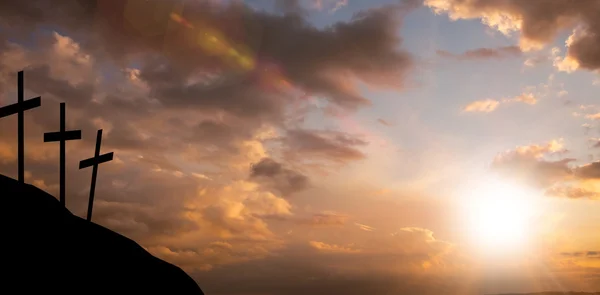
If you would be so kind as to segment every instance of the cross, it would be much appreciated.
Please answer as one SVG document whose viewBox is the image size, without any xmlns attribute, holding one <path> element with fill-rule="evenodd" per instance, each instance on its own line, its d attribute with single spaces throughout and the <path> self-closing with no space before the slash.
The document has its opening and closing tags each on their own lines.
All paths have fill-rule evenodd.
<svg viewBox="0 0 600 295">
<path fill-rule="evenodd" d="M 98 165 L 112 160 L 113 158 L 113 152 L 108 153 L 100 156 L 100 149 L 102 137 L 102 129 L 97 131 L 97 138 L 95 150 L 95 157 L 80 161 L 79 169 L 81 169 L 92 166 L 93 167 L 91 184 L 89 201 L 88 205 L 87 220 L 91 221 L 93 205 L 94 195 L 95 188 L 97 175 Z"/>
<path fill-rule="evenodd" d="M 65 206 L 65 160 L 66 156 L 65 149 L 65 145 L 66 141 L 71 140 L 77 140 L 81 139 L 81 131 L 79 130 L 65 131 L 66 127 L 65 118 L 66 116 L 65 103 L 60 103 L 60 131 L 56 132 L 50 132 L 44 133 L 44 142 L 53 142 L 60 141 L 60 202 L 62 206 Z"/>
<path fill-rule="evenodd" d="M 41 97 L 37 97 L 24 101 L 24 82 L 23 71 L 18 71 L 18 101 L 17 103 L 0 108 L 0 118 L 6 117 L 11 115 L 18 114 L 18 180 L 20 183 L 24 183 L 24 120 L 24 111 L 32 109 L 41 106 Z"/>
</svg>

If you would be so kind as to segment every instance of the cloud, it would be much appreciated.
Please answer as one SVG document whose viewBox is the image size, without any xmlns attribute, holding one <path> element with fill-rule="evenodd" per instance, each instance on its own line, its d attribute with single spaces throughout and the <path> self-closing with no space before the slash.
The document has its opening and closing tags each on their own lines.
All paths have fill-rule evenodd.
<svg viewBox="0 0 600 295">
<path fill-rule="evenodd" d="M 309 184 L 308 178 L 304 175 L 296 171 L 284 167 L 281 163 L 269 158 L 263 158 L 257 163 L 252 165 L 250 171 L 250 177 L 267 183 L 267 185 L 272 186 L 277 191 L 285 196 L 301 191 L 307 188 Z"/>
<path fill-rule="evenodd" d="M 377 235 L 369 242 L 325 242 L 321 240 L 308 240 L 302 245 L 280 250 L 277 254 L 258 261 L 225 266 L 203 274 L 202 281 L 207 282 L 201 286 L 208 292 L 214 289 L 233 294 L 244 293 L 257 294 L 268 292 L 286 294 L 302 294 L 318 292 L 344 292 L 344 294 L 378 294 L 391 291 L 401 294 L 435 294 L 458 287 L 450 283 L 450 271 L 455 275 L 461 271 L 454 264 L 452 256 L 452 245 L 434 238 L 429 230 L 418 228 L 401 228 L 396 234 Z M 225 279 L 230 276 L 233 280 Z"/>
<path fill-rule="evenodd" d="M 578 252 L 561 252 L 560 254 L 564 256 L 571 257 L 600 257 L 600 251 L 580 251 Z"/>
<path fill-rule="evenodd" d="M 13 145 L 9 145 L 8 143 L 1 142 L 3 143 L 0 143 L 0 161 L 1 161 L 6 164 L 8 162 L 12 162 L 17 159 L 17 147 Z"/>
<path fill-rule="evenodd" d="M 299 219 L 299 224 L 307 224 L 313 226 L 334 226 L 336 227 L 345 225 L 350 216 L 330 211 L 323 211 L 325 212 L 316 213 L 308 218 L 303 218 Z"/>
<path fill-rule="evenodd" d="M 364 224 L 356 223 L 354 224 L 360 229 L 364 231 L 369 231 L 367 232 L 373 231 L 376 229 L 372 227 Z"/>
<path fill-rule="evenodd" d="M 506 47 L 490 48 L 480 48 L 469 50 L 459 54 L 455 54 L 444 50 L 437 50 L 436 53 L 440 56 L 446 58 L 460 60 L 470 60 L 493 59 L 501 59 L 511 57 L 519 57 L 522 53 L 521 49 L 517 46 L 504 46 Z"/>
<path fill-rule="evenodd" d="M 532 92 L 526 92 L 511 98 L 505 98 L 500 100 L 492 99 L 488 99 L 480 100 L 472 102 L 463 108 L 463 111 L 468 112 L 484 112 L 488 113 L 494 111 L 502 104 L 514 102 L 518 102 L 533 105 L 537 103 L 537 98 Z"/>
<path fill-rule="evenodd" d="M 545 191 L 546 195 L 557 197 L 563 197 L 573 199 L 598 199 L 600 196 L 600 192 L 594 191 L 589 190 L 585 188 L 573 186 L 554 186 Z"/>
<path fill-rule="evenodd" d="M 381 118 L 380 118 L 376 120 L 378 121 L 377 122 L 385 126 L 386 126 L 390 127 L 394 125 L 388 121 Z"/>
<path fill-rule="evenodd" d="M 551 58 L 551 57 L 545 54 L 539 54 L 527 58 L 524 62 L 524 65 L 528 67 L 534 67 L 544 63 L 552 59 Z"/>
<path fill-rule="evenodd" d="M 556 47 L 553 47 L 551 53 L 552 55 L 553 65 L 557 70 L 569 73 L 573 72 L 579 68 L 579 63 L 573 57 L 569 56 L 562 57 L 560 48 Z"/>
<path fill-rule="evenodd" d="M 574 160 L 569 158 L 557 160 L 547 160 L 545 156 L 560 155 L 566 152 L 561 141 L 554 140 L 542 145 L 536 145 L 520 146 L 514 149 L 496 155 L 491 164 L 491 169 L 509 178 L 518 180 L 534 186 L 538 188 L 548 188 L 554 184 L 564 180 L 571 175 L 571 168 L 567 165 Z"/>
<path fill-rule="evenodd" d="M 319 31 L 306 24 L 299 26 L 304 20 L 293 17 L 283 18 L 231 8 L 220 15 L 208 15 L 199 9 L 187 8 L 184 17 L 192 22 L 196 19 L 213 19 L 241 14 L 254 19 L 255 25 L 260 27 L 260 33 L 245 38 L 256 38 L 261 40 L 256 49 L 257 53 L 277 62 L 277 67 L 285 70 L 285 77 L 292 85 L 300 87 L 306 92 L 326 97 L 334 104 L 349 108 L 354 108 L 370 104 L 368 99 L 360 95 L 351 85 L 354 79 L 363 80 L 370 84 L 393 87 L 401 87 L 397 83 L 391 84 L 391 79 L 400 78 L 406 74 L 400 69 L 409 69 L 411 61 L 407 53 L 395 50 L 392 45 L 400 40 L 394 34 L 398 24 L 395 14 L 396 9 L 386 10 L 382 9 L 369 11 L 356 15 L 352 23 L 339 23 L 325 31 Z M 169 74 L 173 70 L 189 75 L 187 66 L 204 66 L 205 61 L 194 58 L 197 48 L 190 48 L 189 55 L 184 54 L 177 60 L 185 58 L 186 64 L 171 64 L 166 67 L 159 61 L 154 65 L 142 70 L 142 78 L 154 86 L 152 90 L 163 103 L 175 106 L 182 102 L 197 103 L 204 107 L 214 107 L 254 116 L 266 116 L 267 112 L 273 116 L 281 109 L 281 97 L 258 96 L 253 86 L 258 83 L 250 78 L 224 77 L 224 83 L 229 84 L 227 80 L 236 78 L 235 85 L 240 84 L 240 87 L 207 87 L 202 82 L 186 86 L 181 76 Z M 336 54 L 350 42 L 354 44 L 355 40 L 362 41 L 342 55 Z M 312 50 L 297 51 L 296 46 L 309 43 Z M 365 57 L 365 50 L 379 57 Z M 204 99 L 221 95 L 224 99 Z M 396 68 L 392 68 L 388 63 L 396 64 Z M 292 39 L 284 40 L 292 35 L 296 35 Z"/>
<path fill-rule="evenodd" d="M 525 93 L 521 94 L 512 98 L 504 99 L 503 102 L 521 102 L 526 104 L 533 105 L 537 103 L 537 99 L 534 95 L 533 93 Z"/>
<path fill-rule="evenodd" d="M 468 112 L 491 112 L 493 111 L 499 106 L 500 102 L 496 100 L 492 99 L 486 99 L 484 100 L 474 101 L 463 108 L 463 111 Z"/>
<path fill-rule="evenodd" d="M 282 247 L 281 241 L 269 226 L 269 222 L 279 218 L 292 216 L 291 207 L 288 202 L 269 193 L 262 192 L 253 184 L 242 182 L 234 183 L 224 187 L 220 187 L 213 184 L 199 185 L 190 178 L 183 177 L 176 181 L 174 176 L 165 175 L 152 180 L 155 182 L 176 182 L 176 186 L 189 182 L 189 187 L 183 187 L 178 193 L 189 192 L 179 200 L 171 198 L 158 205 L 155 200 L 167 197 L 168 193 L 160 191 L 165 185 L 160 183 L 155 187 L 134 187 L 130 184 L 128 197 L 145 192 L 145 198 L 136 202 L 128 200 L 116 201 L 106 201 L 101 199 L 97 201 L 94 215 L 96 222 L 133 238 L 149 249 L 153 254 L 184 267 L 188 271 L 196 269 L 209 270 L 213 267 L 220 265 L 265 258 L 270 252 Z M 108 195 L 104 191 L 99 191 L 98 195 L 104 197 Z M 215 250 L 215 243 L 221 243 L 221 247 Z M 148 204 L 149 200 L 155 203 Z"/>
<path fill-rule="evenodd" d="M 332 12 L 332 13 L 348 5 L 348 0 L 336 0 L 335 6 L 329 11 Z"/>
<path fill-rule="evenodd" d="M 588 114 L 584 117 L 591 120 L 600 120 L 600 113 L 595 113 L 593 114 Z"/>
<path fill-rule="evenodd" d="M 117 231 L 153 249 L 185 247 L 188 254 L 194 251 L 201 251 L 197 259 L 188 261 L 184 258 L 180 259 L 163 251 L 153 252 L 161 257 L 190 269 L 203 268 L 208 264 L 231 263 L 264 257 L 265 253 L 277 246 L 276 237 L 269 228 L 267 221 L 274 217 L 289 216 L 291 207 L 288 202 L 250 185 L 223 185 L 223 179 L 212 187 L 203 183 L 204 179 L 197 178 L 174 162 L 171 154 L 152 154 L 153 147 L 149 146 L 148 150 L 140 149 L 118 150 L 115 161 L 101 165 L 98 180 L 94 218 L 95 222 Z M 31 171 L 26 181 L 57 195 L 58 146 L 41 142 L 40 126 L 27 115 L 26 168 Z M 89 185 L 89 171 L 76 171 L 78 160 L 92 156 L 93 149 L 81 143 L 69 141 L 67 163 L 67 207 L 78 215 L 84 215 Z M 226 239 L 241 251 L 247 252 L 254 248 L 263 249 L 256 254 L 250 253 L 234 254 L 232 259 L 207 259 L 201 250 L 203 245 L 215 239 Z M 0 173 L 16 177 L 16 163 L 12 153 L 5 153 L 1 161 Z M 107 136 L 104 141 L 103 151 L 110 151 L 113 137 Z M 94 132 L 82 133 L 90 141 Z M 15 141 L 16 137 L 10 136 L 3 141 Z M 254 242 L 230 241 L 232 239 L 250 240 Z M 76 113 L 68 108 L 68 114 Z M 56 112 L 47 112 L 56 116 Z"/>
<path fill-rule="evenodd" d="M 561 141 L 554 140 L 545 144 L 537 145 L 521 146 L 497 155 L 492 162 L 490 168 L 507 179 L 516 180 L 528 186 L 544 191 L 547 196 L 575 199 L 598 199 L 600 195 L 600 162 L 593 162 L 581 165 L 569 165 L 577 159 L 561 157 L 568 152 L 564 147 Z M 556 160 L 552 160 L 551 157 L 560 157 Z"/>
<path fill-rule="evenodd" d="M 452 20 L 467 19 L 480 19 L 483 24 L 507 35 L 516 32 L 520 33 L 520 47 L 524 50 L 535 50 L 552 43 L 559 34 L 566 30 L 572 30 L 572 34 L 567 40 L 566 45 L 568 49 L 566 57 L 560 60 L 559 69 L 568 71 L 578 68 L 593 70 L 600 69 L 600 22 L 596 19 L 600 9 L 600 3 L 593 1 L 583 1 L 572 4 L 564 1 L 512 1 L 494 0 L 490 1 L 478 0 L 473 1 L 451 0 L 425 0 L 424 4 L 429 7 L 437 14 L 447 14 Z"/>
<path fill-rule="evenodd" d="M 350 161 L 360 160 L 366 158 L 366 155 L 357 148 L 365 146 L 369 143 L 357 137 L 342 132 L 294 129 L 296 130 L 289 130 L 286 135 L 282 140 L 285 150 L 286 156 L 291 159 L 297 159 L 298 155 L 309 155 L 315 159 L 327 162 L 340 163 L 346 163 Z"/>
<path fill-rule="evenodd" d="M 326 10 L 330 13 L 333 13 L 340 9 L 348 5 L 348 0 L 284 0 L 281 1 L 275 1 L 276 8 L 281 11 L 289 13 L 297 13 L 306 14 L 314 10 L 319 11 Z"/>
<path fill-rule="evenodd" d="M 323 97 L 336 106 L 353 110 L 371 103 L 352 86 L 355 81 L 362 81 L 373 86 L 401 89 L 403 79 L 412 66 L 411 56 L 396 46 L 400 40 L 395 32 L 401 22 L 401 7 L 393 6 L 360 12 L 349 23 L 338 23 L 324 30 L 315 29 L 300 16 L 278 16 L 254 11 L 240 4 L 225 5 L 216 10 L 209 2 L 186 2 L 183 10 L 180 2 L 145 1 L 131 6 L 133 2 L 103 1 L 95 4 L 63 3 L 50 7 L 39 1 L 23 3 L 16 1 L 1 9 L 6 15 L 3 25 L 32 31 L 36 29 L 25 23 L 34 19 L 38 23 L 60 28 L 62 35 L 55 33 L 43 40 L 51 44 L 52 56 L 41 54 L 11 45 L 4 62 L 9 63 L 6 75 L 25 66 L 33 67 L 27 71 L 29 87 L 46 97 L 51 96 L 68 101 L 70 108 L 77 107 L 81 113 L 93 112 L 94 123 L 101 117 L 105 125 L 121 127 L 112 130 L 110 145 L 124 149 L 155 148 L 162 151 L 168 146 L 182 148 L 189 142 L 213 145 L 221 153 L 240 154 L 259 129 L 267 124 L 277 128 L 286 128 L 285 109 L 295 100 L 294 89 Z M 244 61 L 252 60 L 253 70 L 238 69 L 228 61 L 213 57 L 215 53 L 189 40 L 189 35 L 206 30 L 220 36 L 228 44 L 243 44 Z M 135 69 L 127 67 L 113 80 L 128 78 L 126 87 L 100 91 L 109 82 L 96 77 L 83 79 L 83 72 L 94 74 L 105 62 L 120 66 L 134 61 L 140 65 Z M 166 118 L 164 126 L 137 122 L 151 113 Z M 196 31 L 178 23 L 172 15 L 180 15 L 190 23 L 204 23 Z M 249 23 L 224 24 L 221 19 L 243 19 Z M 212 155 L 195 157 L 204 161 L 211 158 L 219 162 L 224 157 Z M 83 116 L 77 126 L 95 126 Z M 236 27 L 243 27 L 248 30 L 244 36 L 236 36 Z M 169 136 L 169 130 L 181 129 L 179 136 Z M 115 107 L 122 109 L 122 114 L 108 114 Z M 296 50 L 308 43 L 313 50 Z M 147 143 L 161 138 L 162 146 Z M 43 6 L 40 15 L 28 14 Z M 253 71 L 265 72 L 260 76 L 252 75 Z M 282 39 L 294 35 L 288 42 Z M 120 12 L 111 15 L 107 10 Z M 14 81 L 7 80 L 6 87 Z M 147 18 L 154 13 L 156 18 Z M 44 62 L 56 61 L 49 65 Z"/>
<path fill-rule="evenodd" d="M 579 107 L 580 111 L 578 112 L 573 112 L 573 115 L 578 117 L 582 117 L 586 119 L 591 121 L 595 121 L 600 119 L 600 113 L 597 105 L 591 104 L 587 105 L 580 105 Z M 583 127 L 588 126 L 588 129 L 592 127 L 590 123 L 586 123 L 582 125 Z"/>
<path fill-rule="evenodd" d="M 300 0 L 284 0 L 280 1 L 274 1 L 276 11 L 277 10 L 286 13 L 303 13 L 304 11 Z"/>
<path fill-rule="evenodd" d="M 575 171 L 577 176 L 580 178 L 591 179 L 599 179 L 600 177 L 600 162 L 593 162 L 578 167 Z"/>
<path fill-rule="evenodd" d="M 348 247 L 339 246 L 334 244 L 328 244 L 321 242 L 315 241 L 311 241 L 310 240 L 309 245 L 319 251 L 329 252 L 336 253 L 345 253 L 349 254 L 354 253 L 359 253 L 362 251 L 359 249 L 355 249 Z"/>
<path fill-rule="evenodd" d="M 45 101 L 67 101 L 69 108 L 69 123 L 87 132 L 100 128 L 105 129 L 106 147 L 131 152 L 142 149 L 149 151 L 184 150 L 187 158 L 196 161 L 211 161 L 215 165 L 229 166 L 230 161 L 223 161 L 245 153 L 260 153 L 256 137 L 267 125 L 272 128 L 286 129 L 286 109 L 294 100 L 293 95 L 270 84 L 280 81 L 328 99 L 331 104 L 350 109 L 370 103 L 353 88 L 353 81 L 360 80 L 374 86 L 401 88 L 397 78 L 405 75 L 412 65 L 411 57 L 396 46 L 399 39 L 395 32 L 401 21 L 401 7 L 394 6 L 361 12 L 350 22 L 338 23 L 327 29 L 317 30 L 299 16 L 285 17 L 256 12 L 243 5 L 234 4 L 215 9 L 209 2 L 187 3 L 182 11 L 179 2 L 167 3 L 153 1 L 139 2 L 140 7 L 130 7 L 133 2 L 109 1 L 94 3 L 62 3 L 47 7 L 42 1 L 20 2 L 3 2 L 2 26 L 11 29 L 2 31 L 12 38 L 2 38 L 2 89 L 13 89 L 15 82 L 14 73 L 26 67 L 27 88 L 42 95 Z M 206 21 L 205 27 L 233 43 L 242 44 L 249 48 L 247 58 L 266 60 L 254 69 L 271 73 L 261 77 L 233 68 L 228 62 L 217 59 L 197 44 L 188 42 L 187 32 L 172 16 L 183 12 L 189 22 Z M 29 31 L 40 45 L 38 49 L 23 47 L 7 40 L 17 40 L 23 31 Z M 235 30 L 243 24 L 225 24 L 218 20 L 227 18 L 246 19 L 247 36 L 236 36 Z M 43 126 L 57 123 L 53 111 L 35 118 L 36 123 Z M 34 19 L 36 23 L 60 29 L 61 33 L 51 32 L 46 34 L 29 25 Z M 315 51 L 297 50 L 299 44 L 309 44 Z M 112 66 L 117 67 L 110 76 L 99 74 Z M 113 21 L 108 10 L 120 12 L 113 15 L 120 20 Z M 280 38 L 297 34 L 289 43 Z M 189 143 L 195 144 L 199 147 L 190 151 Z M 137 69 L 125 64 L 135 62 Z M 156 12 L 156 19 L 147 17 Z"/>
</svg>

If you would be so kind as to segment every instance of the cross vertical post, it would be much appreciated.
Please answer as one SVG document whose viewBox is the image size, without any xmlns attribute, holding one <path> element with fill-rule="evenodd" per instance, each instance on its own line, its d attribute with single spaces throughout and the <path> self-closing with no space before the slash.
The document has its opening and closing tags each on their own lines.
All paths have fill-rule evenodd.
<svg viewBox="0 0 600 295">
<path fill-rule="evenodd" d="M 24 183 L 24 117 L 24 113 L 21 107 L 18 112 L 18 178 L 19 182 Z M 24 74 L 21 70 L 18 74 L 18 99 L 17 103 L 20 105 L 24 102 Z"/>
<path fill-rule="evenodd" d="M 113 152 L 108 153 L 100 156 L 100 149 L 102 137 L 102 129 L 97 131 L 97 137 L 94 157 L 84 160 L 80 161 L 79 169 L 81 169 L 92 166 L 93 167 L 91 184 L 87 215 L 87 221 L 91 221 L 96 182 L 97 175 L 98 165 L 112 160 L 113 158 Z"/>
<path fill-rule="evenodd" d="M 65 149 L 66 141 L 71 140 L 77 140 L 81 139 L 81 131 L 79 130 L 66 131 L 66 110 L 65 103 L 60 103 L 60 130 L 57 132 L 49 132 L 44 134 L 44 142 L 53 142 L 60 141 L 60 202 L 62 206 L 66 206 L 65 193 L 66 189 L 65 178 L 65 169 L 66 153 Z"/>
<path fill-rule="evenodd" d="M 41 106 L 41 97 L 36 97 L 28 100 L 24 100 L 24 78 L 23 71 L 18 71 L 18 78 L 17 103 L 0 108 L 0 118 L 6 117 L 12 115 L 17 114 L 18 124 L 18 181 L 23 184 L 25 176 L 24 164 L 24 111 L 32 109 Z"/>
</svg>

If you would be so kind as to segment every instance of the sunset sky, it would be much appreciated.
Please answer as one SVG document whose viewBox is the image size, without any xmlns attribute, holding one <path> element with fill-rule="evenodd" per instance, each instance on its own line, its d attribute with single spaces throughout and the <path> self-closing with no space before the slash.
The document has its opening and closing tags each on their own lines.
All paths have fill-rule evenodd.
<svg viewBox="0 0 600 295">
<path fill-rule="evenodd" d="M 186 270 L 208 294 L 484 294 L 547 291 L 600 291 L 600 162 L 600 77 L 600 0 L 531 0 L 286 0 L 122 0 L 82 1 L 0 0 L 0 107 L 16 102 L 17 71 L 24 70 L 26 99 L 41 95 L 42 107 L 26 112 L 26 181 L 58 197 L 58 143 L 43 143 L 43 133 L 59 129 L 59 102 L 66 102 L 68 129 L 82 129 L 83 140 L 67 142 L 67 208 L 81 217 L 86 215 L 91 169 L 78 170 L 78 161 L 93 156 L 97 129 L 103 129 L 102 153 L 114 151 L 116 159 L 99 167 L 93 221 L 135 240 L 153 254 Z M 0 174 L 17 178 L 17 118 L 0 118 Z"/>
</svg>

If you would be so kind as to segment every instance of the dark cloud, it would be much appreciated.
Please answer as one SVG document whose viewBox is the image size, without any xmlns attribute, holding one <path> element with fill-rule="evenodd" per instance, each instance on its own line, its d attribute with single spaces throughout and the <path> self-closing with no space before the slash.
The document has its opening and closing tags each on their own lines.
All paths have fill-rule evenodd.
<svg viewBox="0 0 600 295">
<path fill-rule="evenodd" d="M 594 162 L 584 165 L 580 166 L 575 169 L 575 173 L 579 178 L 590 179 L 599 179 L 600 177 L 600 162 Z"/>
<path fill-rule="evenodd" d="M 73 85 L 62 79 L 53 78 L 50 72 L 50 65 L 43 65 L 38 67 L 26 68 L 25 70 L 28 89 L 43 96 L 45 99 L 50 98 L 54 100 L 61 100 L 68 103 L 71 107 L 78 108 L 82 107 L 90 102 L 95 91 L 93 83 L 88 83 L 77 85 Z"/>
<path fill-rule="evenodd" d="M 214 145 L 224 153 L 241 153 L 238 144 L 241 140 L 250 140 L 257 130 L 267 125 L 285 129 L 288 107 L 295 99 L 288 90 L 279 88 L 277 83 L 284 81 L 299 91 L 324 97 L 332 104 L 347 109 L 354 109 L 371 103 L 352 86 L 357 79 L 374 86 L 399 88 L 412 65 L 411 57 L 398 47 L 401 41 L 397 33 L 404 13 L 413 7 L 395 5 L 359 12 L 348 23 L 336 23 L 324 29 L 317 29 L 299 15 L 274 15 L 253 10 L 241 4 L 216 5 L 210 1 L 59 1 L 52 5 L 39 1 L 5 1 L 0 6 L 3 31 L 15 41 L 27 34 L 52 48 L 63 49 L 62 53 L 52 51 L 53 55 L 30 53 L 28 58 L 35 61 L 28 71 L 27 87 L 49 98 L 67 102 L 70 108 L 81 111 L 77 124 L 80 128 L 94 130 L 99 119 L 116 128 L 106 133 L 110 147 L 132 151 L 138 149 L 158 150 L 184 148 L 188 142 Z M 245 59 L 253 62 L 252 70 L 244 69 L 198 43 L 198 36 L 212 34 L 242 54 Z M 165 119 L 165 125 L 140 123 L 141 118 L 161 116 Z M 172 15 L 180 15 L 196 27 L 191 29 L 177 22 Z M 174 112 L 195 111 L 196 122 Z M 94 73 L 102 75 L 77 83 L 71 81 L 82 80 L 84 69 L 86 74 Z M 59 30 L 60 34 L 43 34 L 38 28 L 43 27 Z M 183 135 L 172 136 L 175 128 L 186 129 Z M 134 82 L 140 87 L 133 93 L 128 90 Z M 14 66 L 5 70 L 11 74 L 20 69 Z M 112 67 L 122 72 L 105 74 Z M 183 119 L 187 123 L 175 124 L 173 119 Z M 138 69 L 124 71 L 134 63 Z M 206 161 L 207 156 L 195 157 Z"/>
<path fill-rule="evenodd" d="M 394 125 L 388 121 L 381 118 L 380 118 L 376 121 L 379 123 L 385 126 L 388 126 L 389 127 Z"/>
<path fill-rule="evenodd" d="M 186 142 L 193 142 L 202 145 L 212 145 L 220 149 L 225 152 L 232 153 L 240 153 L 239 146 L 236 144 L 241 141 L 252 137 L 254 130 L 258 127 L 245 125 L 243 120 L 235 120 L 240 124 L 235 124 L 234 120 L 222 121 L 210 120 L 205 120 L 190 128 L 191 132 Z"/>
<path fill-rule="evenodd" d="M 491 165 L 491 169 L 500 173 L 506 177 L 524 182 L 537 188 L 547 188 L 568 178 L 573 173 L 568 164 L 576 160 L 568 158 L 557 160 L 549 160 L 543 157 L 550 154 L 564 153 L 564 151 L 558 142 L 553 141 L 545 145 L 540 145 L 522 146 L 510 151 L 497 155 L 494 159 Z"/>
<path fill-rule="evenodd" d="M 511 57 L 519 57 L 522 53 L 521 49 L 517 46 L 504 46 L 506 47 L 490 48 L 480 48 L 466 51 L 462 53 L 458 54 L 453 53 L 443 50 L 437 50 L 436 53 L 440 56 L 446 58 L 461 60 L 467 60 L 490 59 L 501 59 Z"/>
<path fill-rule="evenodd" d="M 571 43 L 568 47 L 567 56 L 571 58 L 578 63 L 580 67 L 590 70 L 600 70 L 600 21 L 597 16 L 600 12 L 600 2 L 594 1 L 573 1 L 551 0 L 547 1 L 493 0 L 477 0 L 473 1 L 455 0 L 446 0 L 440 1 L 426 0 L 425 4 L 439 13 L 447 13 L 452 19 L 466 19 L 481 18 L 488 25 L 506 33 L 517 30 L 521 35 L 521 46 L 526 48 L 542 44 L 551 44 L 558 35 L 566 30 L 570 30 L 577 27 L 577 31 L 572 36 Z"/>
<path fill-rule="evenodd" d="M 316 213 L 311 216 L 307 218 L 302 218 L 298 220 L 300 224 L 305 224 L 315 226 L 344 226 L 349 218 L 349 216 L 338 213 L 332 212 L 322 212 L 320 213 Z"/>
<path fill-rule="evenodd" d="M 350 161 L 363 159 L 367 156 L 357 148 L 367 145 L 369 143 L 345 133 L 330 131 L 306 130 L 297 129 L 295 130 L 289 130 L 286 137 L 282 139 L 286 149 L 286 154 L 291 158 L 295 158 L 299 155 L 304 154 L 318 159 L 340 163 L 344 163 Z"/>
<path fill-rule="evenodd" d="M 193 32 L 171 20 L 171 13 L 179 13 L 191 23 L 204 23 L 207 27 L 216 28 L 234 44 L 244 44 L 251 47 L 257 60 L 270 60 L 281 66 L 294 84 L 300 86 L 307 92 L 324 95 L 334 103 L 342 106 L 353 107 L 368 104 L 368 100 L 355 91 L 347 87 L 347 83 L 355 78 L 374 84 L 397 87 L 402 87 L 398 79 L 404 77 L 412 62 L 408 54 L 396 48 L 401 40 L 396 35 L 400 20 L 397 16 L 401 8 L 393 6 L 358 13 L 350 23 L 338 23 L 325 30 L 317 30 L 299 16 L 277 16 L 255 11 L 238 4 L 216 7 L 204 1 L 143 1 L 94 1 L 82 2 L 85 6 L 72 1 L 61 1 L 57 4 L 49 6 L 41 1 L 22 2 L 18 1 L 5 1 L 1 7 L 6 24 L 28 27 L 33 23 L 57 26 L 69 34 L 73 34 L 86 50 L 93 52 L 95 56 L 101 56 L 100 48 L 114 58 L 120 60 L 143 54 L 161 53 L 169 59 L 153 58 L 156 62 L 145 64 L 142 76 L 152 88 L 152 92 L 166 105 L 197 104 L 201 107 L 214 107 L 235 112 L 251 113 L 276 108 L 276 101 L 257 95 L 241 81 L 236 79 L 236 83 L 242 83 L 241 87 L 223 87 L 210 90 L 198 83 L 186 86 L 185 82 L 199 67 L 216 74 L 224 68 L 222 62 L 213 56 L 199 53 L 203 50 L 192 36 L 187 36 Z M 243 35 L 235 32 L 240 28 L 246 29 Z M 86 32 L 86 36 L 78 36 L 78 32 Z"/>
<path fill-rule="evenodd" d="M 250 169 L 250 177 L 259 181 L 263 181 L 269 186 L 271 186 L 284 196 L 289 196 L 289 195 L 303 190 L 307 188 L 309 184 L 308 177 L 296 171 L 285 167 L 280 163 L 270 158 L 263 158 L 257 163 L 252 165 Z"/>
<path fill-rule="evenodd" d="M 307 12 L 305 8 L 301 6 L 301 1 L 299 0 L 277 0 L 273 1 L 277 10 L 286 13 L 305 13 Z"/>
</svg>

